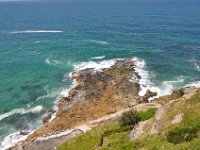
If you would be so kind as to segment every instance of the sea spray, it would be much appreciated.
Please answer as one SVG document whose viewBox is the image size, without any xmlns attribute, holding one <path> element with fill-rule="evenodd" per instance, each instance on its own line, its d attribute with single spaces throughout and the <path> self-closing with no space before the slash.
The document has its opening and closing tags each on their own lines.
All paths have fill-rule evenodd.
<svg viewBox="0 0 200 150">
<path fill-rule="evenodd" d="M 184 76 L 180 76 L 176 78 L 175 79 L 175 80 L 168 81 L 164 81 L 157 85 L 151 81 L 151 77 L 147 68 L 146 65 L 145 61 L 142 59 L 141 59 L 134 57 L 133 60 L 135 61 L 136 65 L 135 71 L 139 74 L 140 78 L 138 82 L 139 82 L 141 89 L 139 93 L 139 96 L 144 96 L 148 90 L 152 91 L 157 93 L 157 96 L 156 96 L 149 98 L 149 102 L 150 101 L 161 96 L 167 95 L 171 94 L 174 89 L 182 86 L 178 86 L 179 83 L 181 85 L 185 80 Z"/>
</svg>

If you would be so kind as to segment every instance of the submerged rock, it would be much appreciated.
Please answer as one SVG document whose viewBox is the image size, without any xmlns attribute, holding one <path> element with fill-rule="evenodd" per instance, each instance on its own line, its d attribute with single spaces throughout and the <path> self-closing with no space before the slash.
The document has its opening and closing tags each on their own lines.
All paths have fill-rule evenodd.
<svg viewBox="0 0 200 150">
<path fill-rule="evenodd" d="M 144 121 L 140 122 L 136 125 L 135 126 L 133 130 L 132 130 L 129 136 L 130 140 L 133 140 L 131 141 L 138 139 L 143 133 L 144 135 L 144 133 L 143 129 L 145 125 L 146 125 L 149 120 Z"/>
<path fill-rule="evenodd" d="M 30 133 L 28 130 L 22 130 L 21 132 L 20 130 L 20 135 L 26 135 Z"/>
</svg>

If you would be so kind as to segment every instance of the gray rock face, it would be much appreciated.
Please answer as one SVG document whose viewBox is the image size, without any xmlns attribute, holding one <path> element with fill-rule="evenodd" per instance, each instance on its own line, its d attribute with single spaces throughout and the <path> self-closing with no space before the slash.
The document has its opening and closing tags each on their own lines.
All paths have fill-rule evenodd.
<svg viewBox="0 0 200 150">
<path fill-rule="evenodd" d="M 148 120 L 140 122 L 134 127 L 134 128 L 131 132 L 129 138 L 130 136 L 130 140 L 135 140 L 139 138 L 144 132 L 143 129 L 146 124 L 148 121 Z"/>
</svg>

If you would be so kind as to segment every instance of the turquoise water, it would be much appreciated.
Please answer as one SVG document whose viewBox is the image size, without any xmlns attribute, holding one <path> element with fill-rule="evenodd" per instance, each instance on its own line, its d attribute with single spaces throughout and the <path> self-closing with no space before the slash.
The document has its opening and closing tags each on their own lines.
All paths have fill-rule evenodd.
<svg viewBox="0 0 200 150">
<path fill-rule="evenodd" d="M 75 65 L 85 62 L 94 61 L 99 62 L 91 57 L 104 56 L 104 60 L 108 60 L 116 58 L 130 58 L 137 57 L 146 61 L 146 69 L 149 73 L 149 77 L 153 85 L 158 87 L 163 90 L 171 90 L 200 80 L 200 15 L 199 2 L 173 2 L 145 1 L 117 0 L 119 1 L 110 0 L 84 1 L 78 0 L 76 1 L 63 1 L 55 2 L 51 1 L 39 2 L 0 2 L 0 141 L 3 141 L 4 137 L 19 130 L 28 129 L 34 129 L 40 125 L 42 116 L 51 108 L 53 107 L 59 98 L 61 91 L 70 87 L 72 82 L 68 75 L 73 70 Z"/>
</svg>

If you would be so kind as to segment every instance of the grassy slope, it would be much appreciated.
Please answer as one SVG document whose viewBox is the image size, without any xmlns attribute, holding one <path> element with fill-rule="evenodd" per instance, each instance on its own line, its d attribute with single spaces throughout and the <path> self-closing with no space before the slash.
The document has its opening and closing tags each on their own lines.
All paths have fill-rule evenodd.
<svg viewBox="0 0 200 150">
<path fill-rule="evenodd" d="M 126 150 L 135 149 L 162 150 L 200 150 L 200 136 L 194 139 L 190 142 L 185 142 L 175 145 L 167 141 L 166 135 L 168 131 L 177 127 L 193 127 L 200 124 L 200 91 L 191 98 L 187 100 L 182 100 L 178 101 L 173 104 L 167 109 L 165 114 L 159 122 L 160 129 L 160 133 L 152 135 L 147 134 L 142 137 L 138 140 L 134 141 L 129 141 L 129 135 L 130 131 L 126 132 L 122 132 L 113 134 L 105 138 L 102 147 L 98 147 L 99 140 L 102 133 L 107 130 L 115 129 L 120 128 L 119 124 L 106 125 L 99 127 L 95 128 L 92 130 L 87 132 L 86 134 L 82 135 L 59 147 L 58 150 L 86 150 L 101 149 L 108 150 L 106 149 L 115 150 Z M 170 124 L 173 119 L 173 117 L 179 113 L 184 113 L 183 119 L 181 123 L 174 125 Z"/>
</svg>

